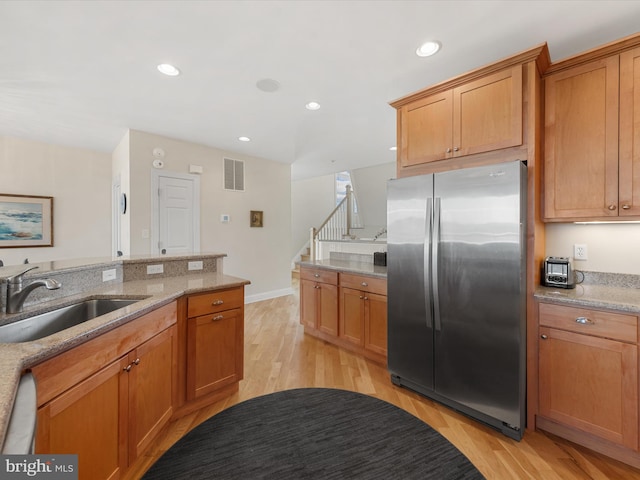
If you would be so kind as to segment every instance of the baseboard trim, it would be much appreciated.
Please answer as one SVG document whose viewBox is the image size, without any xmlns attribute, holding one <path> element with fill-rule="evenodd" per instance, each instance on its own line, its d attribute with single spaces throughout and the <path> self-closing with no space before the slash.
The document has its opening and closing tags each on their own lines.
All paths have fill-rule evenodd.
<svg viewBox="0 0 640 480">
<path fill-rule="evenodd" d="M 274 290 L 257 294 L 245 296 L 245 304 L 248 304 L 256 302 L 293 294 L 294 293 L 293 289 L 291 287 L 283 289 Z"/>
</svg>

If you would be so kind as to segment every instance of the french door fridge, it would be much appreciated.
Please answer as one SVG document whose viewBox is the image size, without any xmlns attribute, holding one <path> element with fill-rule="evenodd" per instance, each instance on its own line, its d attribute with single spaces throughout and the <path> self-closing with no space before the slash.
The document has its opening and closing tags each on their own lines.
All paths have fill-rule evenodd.
<svg viewBox="0 0 640 480">
<path fill-rule="evenodd" d="M 388 367 L 393 383 L 418 392 L 498 429 L 511 438 L 521 439 L 525 425 L 526 343 L 526 166 L 520 161 L 504 163 L 392 180 L 388 184 L 387 262 L 388 282 Z"/>
</svg>

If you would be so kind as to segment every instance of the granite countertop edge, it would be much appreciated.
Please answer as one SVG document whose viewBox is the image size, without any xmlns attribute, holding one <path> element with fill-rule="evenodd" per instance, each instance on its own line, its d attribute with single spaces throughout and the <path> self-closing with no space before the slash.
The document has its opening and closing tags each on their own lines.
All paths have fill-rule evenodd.
<svg viewBox="0 0 640 480">
<path fill-rule="evenodd" d="M 22 343 L 0 343 L 0 370 L 3 374 L 0 378 L 0 446 L 4 443 L 6 433 L 18 385 L 22 372 L 45 360 L 105 333 L 167 304 L 184 295 L 235 287 L 250 284 L 248 280 L 220 273 L 204 273 L 200 275 L 188 275 L 149 280 L 138 280 L 114 284 L 89 290 L 81 294 L 64 297 L 56 301 L 45 302 L 23 313 L 10 316 L 2 313 L 0 323 L 6 323 L 6 319 L 16 320 L 41 313 L 85 299 L 92 298 L 125 297 L 142 299 L 134 304 L 41 339 Z"/>
<path fill-rule="evenodd" d="M 297 264 L 302 267 L 317 268 L 334 271 L 342 271 L 387 279 L 387 267 L 385 266 L 374 265 L 373 263 L 358 262 L 354 261 L 329 259 L 330 260 L 302 261 L 298 262 Z"/>
<path fill-rule="evenodd" d="M 538 286 L 534 293 L 534 298 L 540 302 L 552 303 L 560 305 L 611 310 L 618 312 L 636 314 L 640 314 L 640 289 L 616 286 L 590 284 L 586 285 L 579 284 L 573 289 L 562 289 Z"/>
</svg>

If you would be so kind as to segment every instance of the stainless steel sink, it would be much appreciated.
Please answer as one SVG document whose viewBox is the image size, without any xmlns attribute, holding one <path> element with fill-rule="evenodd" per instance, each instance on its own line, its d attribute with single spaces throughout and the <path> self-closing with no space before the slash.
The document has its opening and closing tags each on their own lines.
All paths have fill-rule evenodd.
<svg viewBox="0 0 640 480">
<path fill-rule="evenodd" d="M 14 343 L 31 341 L 51 335 L 89 320 L 135 303 L 141 299 L 93 299 L 80 302 L 45 313 L 26 318 L 12 323 L 0 326 L 0 343 Z"/>
</svg>

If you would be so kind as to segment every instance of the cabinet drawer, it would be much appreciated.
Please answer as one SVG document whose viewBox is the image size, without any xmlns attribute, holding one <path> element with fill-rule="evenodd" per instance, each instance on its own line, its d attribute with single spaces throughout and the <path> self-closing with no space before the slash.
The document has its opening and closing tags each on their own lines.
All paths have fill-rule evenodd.
<svg viewBox="0 0 640 480">
<path fill-rule="evenodd" d="M 585 334 L 632 343 L 637 343 L 637 326 L 638 320 L 637 316 L 613 313 L 576 307 L 572 307 L 539 303 L 539 325 Z"/>
<path fill-rule="evenodd" d="M 243 288 L 232 288 L 234 289 L 221 290 L 197 295 L 189 296 L 187 302 L 188 306 L 187 311 L 187 315 L 189 318 L 241 307 L 244 301 Z"/>
<path fill-rule="evenodd" d="M 341 273 L 340 276 L 340 286 L 383 295 L 387 296 L 387 284 L 386 279 L 361 275 Z"/>
<path fill-rule="evenodd" d="M 323 283 L 327 283 L 337 285 L 338 281 L 338 272 L 329 270 L 320 269 L 304 268 L 300 268 L 300 278 L 305 280 L 309 280 Z"/>
</svg>

